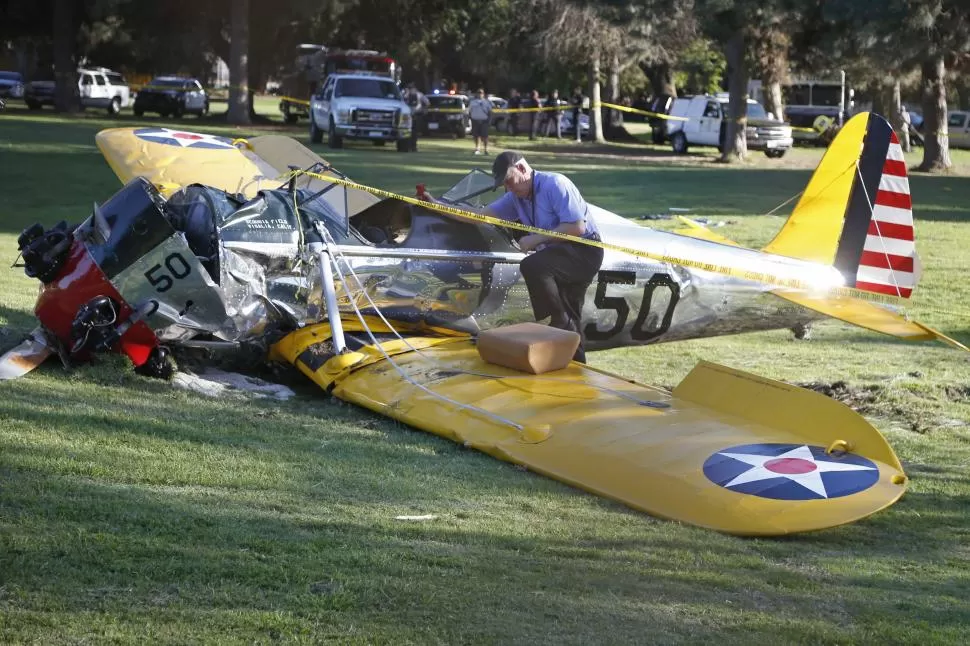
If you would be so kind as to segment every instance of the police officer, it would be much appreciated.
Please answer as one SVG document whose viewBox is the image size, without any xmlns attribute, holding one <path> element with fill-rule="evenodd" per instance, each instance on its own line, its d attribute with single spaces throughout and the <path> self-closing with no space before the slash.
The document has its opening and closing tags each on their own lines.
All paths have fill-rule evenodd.
<svg viewBox="0 0 970 646">
<path fill-rule="evenodd" d="M 412 117 L 412 122 L 410 146 L 412 152 L 417 152 L 417 143 L 419 131 L 425 127 L 425 110 L 429 107 L 430 103 L 425 95 L 416 89 L 415 85 L 413 82 L 408 85 L 405 100 L 411 109 Z"/>
<path fill-rule="evenodd" d="M 585 363 L 581 321 L 586 291 L 602 265 L 604 252 L 602 248 L 535 233 L 519 238 L 519 247 L 526 252 L 533 252 L 521 261 L 520 270 L 527 286 L 536 321 L 550 317 L 550 326 L 580 333 L 581 342 L 573 359 Z M 592 218 L 587 204 L 572 181 L 560 173 L 534 171 L 520 152 L 506 151 L 496 157 L 492 169 L 496 187 L 504 186 L 507 193 L 487 206 L 486 214 L 508 221 L 515 221 L 534 227 L 595 241 L 600 239 L 598 228 Z"/>
</svg>

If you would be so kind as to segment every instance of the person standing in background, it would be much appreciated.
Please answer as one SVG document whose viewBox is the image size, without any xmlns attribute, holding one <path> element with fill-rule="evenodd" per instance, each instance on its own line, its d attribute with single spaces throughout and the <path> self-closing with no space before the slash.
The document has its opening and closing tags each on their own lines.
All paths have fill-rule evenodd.
<svg viewBox="0 0 970 646">
<path fill-rule="evenodd" d="M 424 128 L 425 112 L 430 103 L 425 95 L 421 92 L 417 90 L 415 85 L 412 81 L 408 86 L 405 97 L 405 101 L 411 109 L 412 115 L 412 124 L 411 131 L 410 148 L 412 152 L 416 152 L 419 131 Z"/>
<path fill-rule="evenodd" d="M 550 94 L 546 102 L 546 108 L 555 108 L 555 110 L 547 113 L 547 118 L 546 122 L 545 135 L 550 136 L 555 133 L 556 138 L 561 139 L 562 137 L 561 131 L 562 111 L 560 108 L 562 102 L 559 97 L 558 89 L 554 89 Z"/>
<path fill-rule="evenodd" d="M 524 107 L 533 109 L 529 114 L 529 140 L 535 140 L 538 132 L 540 120 L 542 115 L 539 110 L 542 106 L 538 91 L 534 89 L 525 103 Z"/>
<path fill-rule="evenodd" d="M 518 121 L 520 117 L 520 113 L 513 111 L 520 108 L 522 104 L 522 100 L 517 89 L 511 88 L 510 95 L 507 108 L 510 110 L 507 121 L 509 134 L 514 136 L 518 134 Z"/>
<path fill-rule="evenodd" d="M 580 118 L 582 114 L 582 108 L 584 99 L 581 86 L 577 86 L 574 91 L 571 101 L 572 105 L 573 124 L 575 128 L 576 136 L 576 142 L 580 144 L 582 135 L 581 128 Z"/>
<path fill-rule="evenodd" d="M 474 155 L 483 154 L 488 155 L 488 135 L 492 109 L 492 103 L 486 98 L 484 89 L 479 88 L 474 99 L 470 102 L 469 109 L 469 113 L 475 145 Z"/>
</svg>

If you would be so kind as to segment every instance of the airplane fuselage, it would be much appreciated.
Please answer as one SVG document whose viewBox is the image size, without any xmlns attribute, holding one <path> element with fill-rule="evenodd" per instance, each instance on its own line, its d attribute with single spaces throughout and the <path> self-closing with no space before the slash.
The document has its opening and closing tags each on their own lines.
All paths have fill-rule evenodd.
<svg viewBox="0 0 970 646">
<path fill-rule="evenodd" d="M 824 287 L 839 284 L 840 276 L 833 268 L 630 224 L 614 215 L 597 220 L 606 248 L 603 265 L 588 290 L 582 324 L 588 348 L 599 349 L 791 327 L 820 319 L 820 314 L 772 295 L 772 285 L 632 255 L 609 247 L 613 245 L 701 261 L 721 270 L 730 268 L 814 282 Z M 466 330 L 485 329 L 534 319 L 526 287 L 517 266 L 524 254 L 511 248 L 505 251 L 457 252 L 439 249 L 381 249 L 375 257 L 368 248 L 355 245 L 338 247 L 365 289 L 347 272 L 345 283 L 355 304 L 364 311 L 373 311 L 375 304 L 390 318 Z M 351 313 L 350 299 L 345 296 L 342 307 Z"/>
</svg>

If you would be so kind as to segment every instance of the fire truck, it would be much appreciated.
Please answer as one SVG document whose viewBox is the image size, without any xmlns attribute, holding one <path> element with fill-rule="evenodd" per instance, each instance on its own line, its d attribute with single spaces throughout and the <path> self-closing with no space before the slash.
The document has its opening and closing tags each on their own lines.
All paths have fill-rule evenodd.
<svg viewBox="0 0 970 646">
<path fill-rule="evenodd" d="M 401 71 L 397 62 L 386 53 L 373 50 L 353 49 L 333 49 L 317 44 L 300 44 L 297 48 L 295 64 L 290 73 L 283 78 L 280 89 L 281 99 L 279 107 L 286 123 L 295 123 L 299 118 L 308 116 L 310 98 L 318 88 L 322 88 L 327 76 L 332 73 L 366 73 L 390 78 L 399 84 Z"/>
</svg>

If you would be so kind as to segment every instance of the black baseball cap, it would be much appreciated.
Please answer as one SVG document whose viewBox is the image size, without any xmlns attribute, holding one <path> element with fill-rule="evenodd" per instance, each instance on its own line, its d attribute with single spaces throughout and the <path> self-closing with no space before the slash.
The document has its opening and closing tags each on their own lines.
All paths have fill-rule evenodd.
<svg viewBox="0 0 970 646">
<path fill-rule="evenodd" d="M 514 151 L 506 151 L 499 154 L 495 159 L 493 163 L 492 171 L 494 182 L 494 187 L 503 186 L 509 169 L 517 163 L 525 159 L 521 152 Z"/>
</svg>

